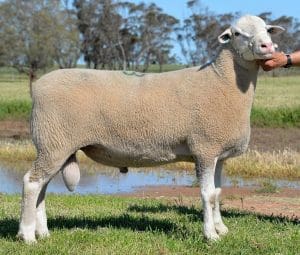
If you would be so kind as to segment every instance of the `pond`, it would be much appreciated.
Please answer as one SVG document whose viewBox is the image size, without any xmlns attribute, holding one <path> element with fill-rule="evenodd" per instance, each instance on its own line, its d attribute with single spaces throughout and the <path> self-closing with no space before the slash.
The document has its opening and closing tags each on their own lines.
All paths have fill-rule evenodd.
<svg viewBox="0 0 300 255">
<path fill-rule="evenodd" d="M 128 173 L 124 174 L 120 173 L 118 169 L 114 168 L 100 166 L 99 168 L 94 171 L 87 171 L 83 165 L 81 172 L 81 180 L 75 191 L 76 193 L 83 194 L 95 193 L 102 194 L 113 194 L 130 193 L 147 186 L 175 185 L 184 186 L 190 186 L 197 182 L 196 180 L 194 171 L 176 170 L 168 170 L 161 168 L 146 168 L 134 169 L 130 168 Z M 5 166 L 0 163 L 0 193 L 9 193 L 7 194 L 21 193 L 22 187 L 22 179 L 25 172 L 18 170 L 10 166 Z M 252 186 L 259 186 L 257 185 L 264 180 L 261 179 L 246 179 L 235 177 L 229 177 L 222 175 L 222 186 L 228 187 L 233 186 L 243 187 Z M 63 182 L 60 172 L 50 183 L 47 190 L 48 192 L 57 193 L 69 193 Z M 271 180 L 278 187 L 288 187 L 300 189 L 300 181 Z"/>
</svg>

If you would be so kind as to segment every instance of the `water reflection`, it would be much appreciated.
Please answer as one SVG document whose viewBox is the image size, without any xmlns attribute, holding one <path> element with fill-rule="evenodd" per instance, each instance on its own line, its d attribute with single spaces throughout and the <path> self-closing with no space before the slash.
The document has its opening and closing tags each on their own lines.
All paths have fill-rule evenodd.
<svg viewBox="0 0 300 255">
<path fill-rule="evenodd" d="M 139 187 L 145 186 L 166 185 L 191 185 L 195 179 L 193 172 L 189 171 L 179 171 L 156 169 L 132 169 L 126 174 L 119 173 L 118 169 L 108 167 L 95 172 L 92 174 L 87 174 L 84 168 L 82 168 L 80 182 L 76 190 L 77 193 L 83 194 L 92 193 L 111 194 L 128 192 L 132 192 Z M 25 172 L 11 168 L 9 169 L 0 165 L 0 192 L 7 193 L 21 193 L 22 179 Z M 47 190 L 48 192 L 59 193 L 69 193 L 63 182 L 60 172 L 50 183 Z"/>
<path fill-rule="evenodd" d="M 119 173 L 118 169 L 106 167 L 101 167 L 92 173 L 91 174 L 83 165 L 81 173 L 81 179 L 79 185 L 76 189 L 75 193 L 86 194 L 91 193 L 112 194 L 132 192 L 139 188 L 146 186 L 175 185 L 185 185 L 189 186 L 196 182 L 194 171 L 174 170 L 166 170 L 161 168 L 153 169 L 154 168 L 146 169 L 129 169 L 129 173 L 125 174 Z M 23 171 L 17 170 L 10 166 L 4 166 L 0 164 L 0 192 L 12 194 L 21 192 L 22 184 L 22 179 L 25 172 Z M 240 178 L 229 178 L 223 175 L 223 186 L 237 186 L 241 187 L 250 186 L 258 186 L 258 183 L 262 180 L 247 180 Z M 50 183 L 48 188 L 48 192 L 59 193 L 69 193 L 63 182 L 60 172 Z M 300 181 L 280 181 L 273 181 L 277 187 L 285 187 L 300 188 Z"/>
</svg>

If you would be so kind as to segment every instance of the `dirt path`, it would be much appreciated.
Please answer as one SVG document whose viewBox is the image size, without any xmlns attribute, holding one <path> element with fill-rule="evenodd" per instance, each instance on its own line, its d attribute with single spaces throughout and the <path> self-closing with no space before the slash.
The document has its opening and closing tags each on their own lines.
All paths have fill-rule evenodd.
<svg viewBox="0 0 300 255">
<path fill-rule="evenodd" d="M 277 150 L 275 151 L 286 149 L 291 149 L 300 152 L 300 128 L 257 128 L 253 127 L 251 134 L 250 145 L 249 145 L 251 149 L 255 149 L 259 151 L 272 151 Z"/>
<path fill-rule="evenodd" d="M 29 138 L 29 123 L 25 121 L 15 121 L 7 120 L 4 120 L 0 121 L 0 138 L 11 138 L 20 139 Z"/>
<path fill-rule="evenodd" d="M 240 188 L 226 187 L 222 189 L 222 208 L 233 208 L 245 211 L 256 212 L 265 215 L 269 215 L 282 216 L 300 220 L 300 189 L 283 189 L 278 193 L 264 193 L 266 194 L 259 193 L 253 188 Z M 174 200 L 185 205 L 194 204 L 199 202 L 199 188 L 180 186 L 161 186 L 157 187 L 152 187 L 144 188 L 133 193 L 122 195 L 124 196 L 146 198 L 165 198 Z"/>
</svg>

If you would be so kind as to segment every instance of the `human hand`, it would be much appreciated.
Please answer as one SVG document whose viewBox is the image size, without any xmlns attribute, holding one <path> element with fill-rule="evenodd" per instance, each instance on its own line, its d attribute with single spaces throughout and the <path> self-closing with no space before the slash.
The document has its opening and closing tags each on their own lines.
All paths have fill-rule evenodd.
<svg viewBox="0 0 300 255">
<path fill-rule="evenodd" d="M 287 64 L 287 59 L 286 55 L 282 52 L 274 52 L 272 55 L 271 59 L 264 60 L 260 60 L 259 63 L 261 67 L 262 67 L 264 71 L 269 71 L 279 67 L 281 67 Z"/>
</svg>

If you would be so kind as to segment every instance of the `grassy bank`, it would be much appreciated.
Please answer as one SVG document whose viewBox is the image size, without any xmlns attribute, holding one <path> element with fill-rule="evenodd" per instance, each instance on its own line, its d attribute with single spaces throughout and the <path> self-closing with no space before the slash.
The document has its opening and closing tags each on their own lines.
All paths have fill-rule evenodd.
<svg viewBox="0 0 300 255">
<path fill-rule="evenodd" d="M 19 196 L 12 196 L 0 195 L 1 204 L 0 217 L 0 254 L 50 254 L 152 254 L 251 254 L 297 254 L 300 249 L 300 232 L 297 220 L 288 220 L 277 217 L 263 216 L 231 210 L 223 212 L 225 224 L 229 227 L 230 233 L 218 242 L 210 244 L 205 242 L 202 233 L 202 214 L 198 205 L 198 199 L 194 201 L 184 198 L 173 200 L 136 199 L 94 195 L 82 196 L 65 196 L 48 195 L 47 202 L 48 223 L 51 234 L 51 238 L 40 241 L 35 245 L 29 246 L 15 240 L 19 218 Z"/>
<path fill-rule="evenodd" d="M 256 126 L 279 127 L 300 127 L 300 76 L 271 77 L 261 76 L 258 81 L 257 90 L 251 117 L 252 125 Z M 11 71 L 4 69 L 0 74 L 0 120 L 9 119 L 21 119 L 28 120 L 29 118 L 31 106 L 31 100 L 29 95 L 28 82 L 24 75 L 19 75 Z"/>
<path fill-rule="evenodd" d="M 251 113 L 251 122 L 252 126 L 261 127 L 300 127 L 300 106 L 290 107 L 267 108 L 265 108 L 254 106 Z"/>
<path fill-rule="evenodd" d="M 11 120 L 23 120 L 28 121 L 29 119 L 31 108 L 31 100 L 11 100 L 7 101 L 0 101 L 0 120 L 10 119 Z"/>
<path fill-rule="evenodd" d="M 280 151 L 274 152 L 260 152 L 253 150 L 251 150 L 246 153 L 240 156 L 235 158 L 229 159 L 226 163 L 225 169 L 228 176 L 239 176 L 247 178 L 258 177 L 280 179 L 293 179 L 300 180 L 300 153 L 295 151 L 287 150 Z"/>
<path fill-rule="evenodd" d="M 258 177 L 280 179 L 300 179 L 300 153 L 295 151 L 288 150 L 273 152 L 260 152 L 251 150 L 241 156 L 236 158 L 230 159 L 226 162 L 225 169 L 227 176 L 239 176 L 247 178 Z M 9 164 L 13 164 L 13 168 L 17 168 L 18 162 L 22 162 L 20 168 L 24 170 L 24 162 L 32 163 L 36 156 L 35 148 L 30 141 L 0 141 L 0 160 Z M 103 166 L 96 163 L 88 158 L 81 152 L 77 154 L 80 164 L 85 164 L 87 169 L 92 173 L 99 170 L 103 169 Z M 166 169 L 175 169 L 194 170 L 194 164 L 190 163 L 180 162 L 179 163 L 169 164 L 162 167 Z"/>
</svg>

